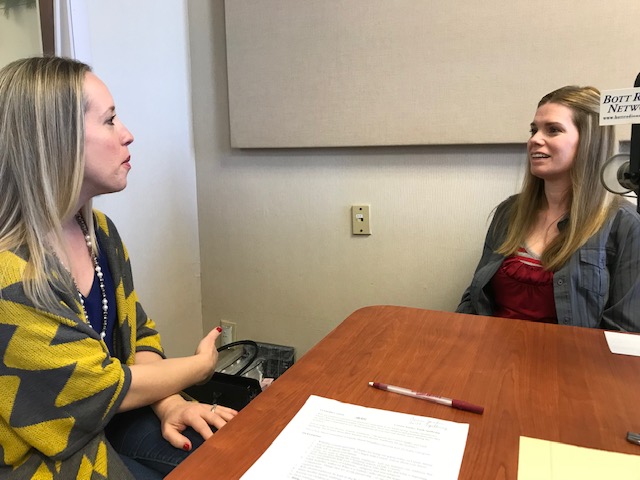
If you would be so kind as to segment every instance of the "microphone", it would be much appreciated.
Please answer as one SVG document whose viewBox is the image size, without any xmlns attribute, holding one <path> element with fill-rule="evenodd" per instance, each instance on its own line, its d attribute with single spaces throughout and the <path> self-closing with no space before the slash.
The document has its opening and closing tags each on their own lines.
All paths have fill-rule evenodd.
<svg viewBox="0 0 640 480">
<path fill-rule="evenodd" d="M 638 172 L 632 172 L 631 161 L 629 160 L 620 165 L 617 172 L 617 180 L 620 185 L 629 191 L 633 191 L 637 194 L 640 187 L 638 180 Z M 613 191 L 612 193 L 618 193 Z"/>
<path fill-rule="evenodd" d="M 632 125 L 631 130 L 630 149 L 628 171 L 624 176 L 633 186 L 632 190 L 638 195 L 640 188 L 640 124 L 636 123 Z M 640 72 L 635 80 L 634 87 L 636 88 L 640 87 Z M 640 214 L 640 201 L 639 199 L 638 210 Z"/>
<path fill-rule="evenodd" d="M 627 193 L 634 192 L 637 199 L 637 211 L 640 215 L 640 123 L 634 123 L 631 128 L 630 151 L 626 162 L 627 155 L 619 153 L 614 155 L 604 163 L 600 171 L 600 177 L 602 185 L 609 191 L 615 194 L 626 196 Z M 640 72 L 634 82 L 634 88 L 640 88 Z M 623 187 L 624 191 L 619 191 L 619 187 Z"/>
</svg>

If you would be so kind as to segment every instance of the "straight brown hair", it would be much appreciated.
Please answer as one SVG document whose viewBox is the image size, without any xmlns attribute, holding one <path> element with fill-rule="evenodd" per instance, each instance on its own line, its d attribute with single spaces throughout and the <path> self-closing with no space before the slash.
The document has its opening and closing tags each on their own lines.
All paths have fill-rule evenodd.
<svg viewBox="0 0 640 480">
<path fill-rule="evenodd" d="M 618 205 L 619 199 L 605 189 L 600 182 L 600 169 L 613 152 L 615 139 L 613 126 L 599 126 L 600 91 L 593 87 L 565 86 L 546 95 L 538 102 L 538 107 L 548 103 L 563 105 L 571 110 L 573 122 L 579 133 L 578 147 L 573 165 L 570 172 L 572 184 L 569 193 L 569 222 L 547 246 L 541 256 L 542 265 L 549 271 L 556 271 L 563 266 L 576 251 L 592 236 L 602 228 L 614 206 Z M 547 206 L 544 191 L 544 180 L 534 176 L 527 167 L 522 188 L 511 209 L 504 214 L 508 216 L 508 227 L 506 239 L 496 252 L 506 256 L 514 254 L 523 244 L 528 234 L 535 224 L 538 212 Z"/>
</svg>

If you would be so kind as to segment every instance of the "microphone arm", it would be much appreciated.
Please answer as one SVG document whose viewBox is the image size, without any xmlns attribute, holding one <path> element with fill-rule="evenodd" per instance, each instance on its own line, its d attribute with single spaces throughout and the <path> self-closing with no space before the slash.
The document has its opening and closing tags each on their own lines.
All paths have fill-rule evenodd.
<svg viewBox="0 0 640 480">
<path fill-rule="evenodd" d="M 637 186 L 640 185 L 640 124 L 633 123 L 631 129 L 629 172 L 624 175 L 636 187 L 634 191 L 637 197 L 637 212 L 640 213 L 640 187 Z M 636 88 L 640 88 L 640 72 L 635 80 L 634 87 Z"/>
</svg>

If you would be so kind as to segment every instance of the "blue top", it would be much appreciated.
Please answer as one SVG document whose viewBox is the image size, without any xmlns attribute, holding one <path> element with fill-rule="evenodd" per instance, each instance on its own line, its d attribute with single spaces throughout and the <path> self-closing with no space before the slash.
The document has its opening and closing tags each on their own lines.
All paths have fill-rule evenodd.
<svg viewBox="0 0 640 480">
<path fill-rule="evenodd" d="M 116 310 L 115 287 L 108 263 L 103 250 L 98 242 L 99 248 L 98 263 L 101 268 L 105 290 L 109 308 L 107 322 L 106 335 L 104 340 L 112 356 L 114 355 L 113 346 L 113 333 L 116 320 Z M 91 325 L 99 334 L 102 330 L 103 322 L 102 299 L 102 295 L 97 275 L 94 271 L 94 278 L 92 286 L 88 296 L 83 298 L 86 311 Z"/>
</svg>

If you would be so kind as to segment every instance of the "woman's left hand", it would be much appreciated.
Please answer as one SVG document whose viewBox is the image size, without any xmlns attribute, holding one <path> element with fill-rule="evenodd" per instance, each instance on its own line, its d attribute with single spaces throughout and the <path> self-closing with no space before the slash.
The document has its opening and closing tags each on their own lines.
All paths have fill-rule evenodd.
<svg viewBox="0 0 640 480">
<path fill-rule="evenodd" d="M 213 406 L 209 404 L 187 401 L 177 394 L 156 403 L 153 407 L 161 422 L 161 428 L 163 437 L 176 448 L 191 450 L 191 441 L 181 433 L 190 426 L 206 440 L 213 434 L 211 426 L 220 429 L 238 413 L 230 408 L 218 405 L 212 410 Z"/>
</svg>

